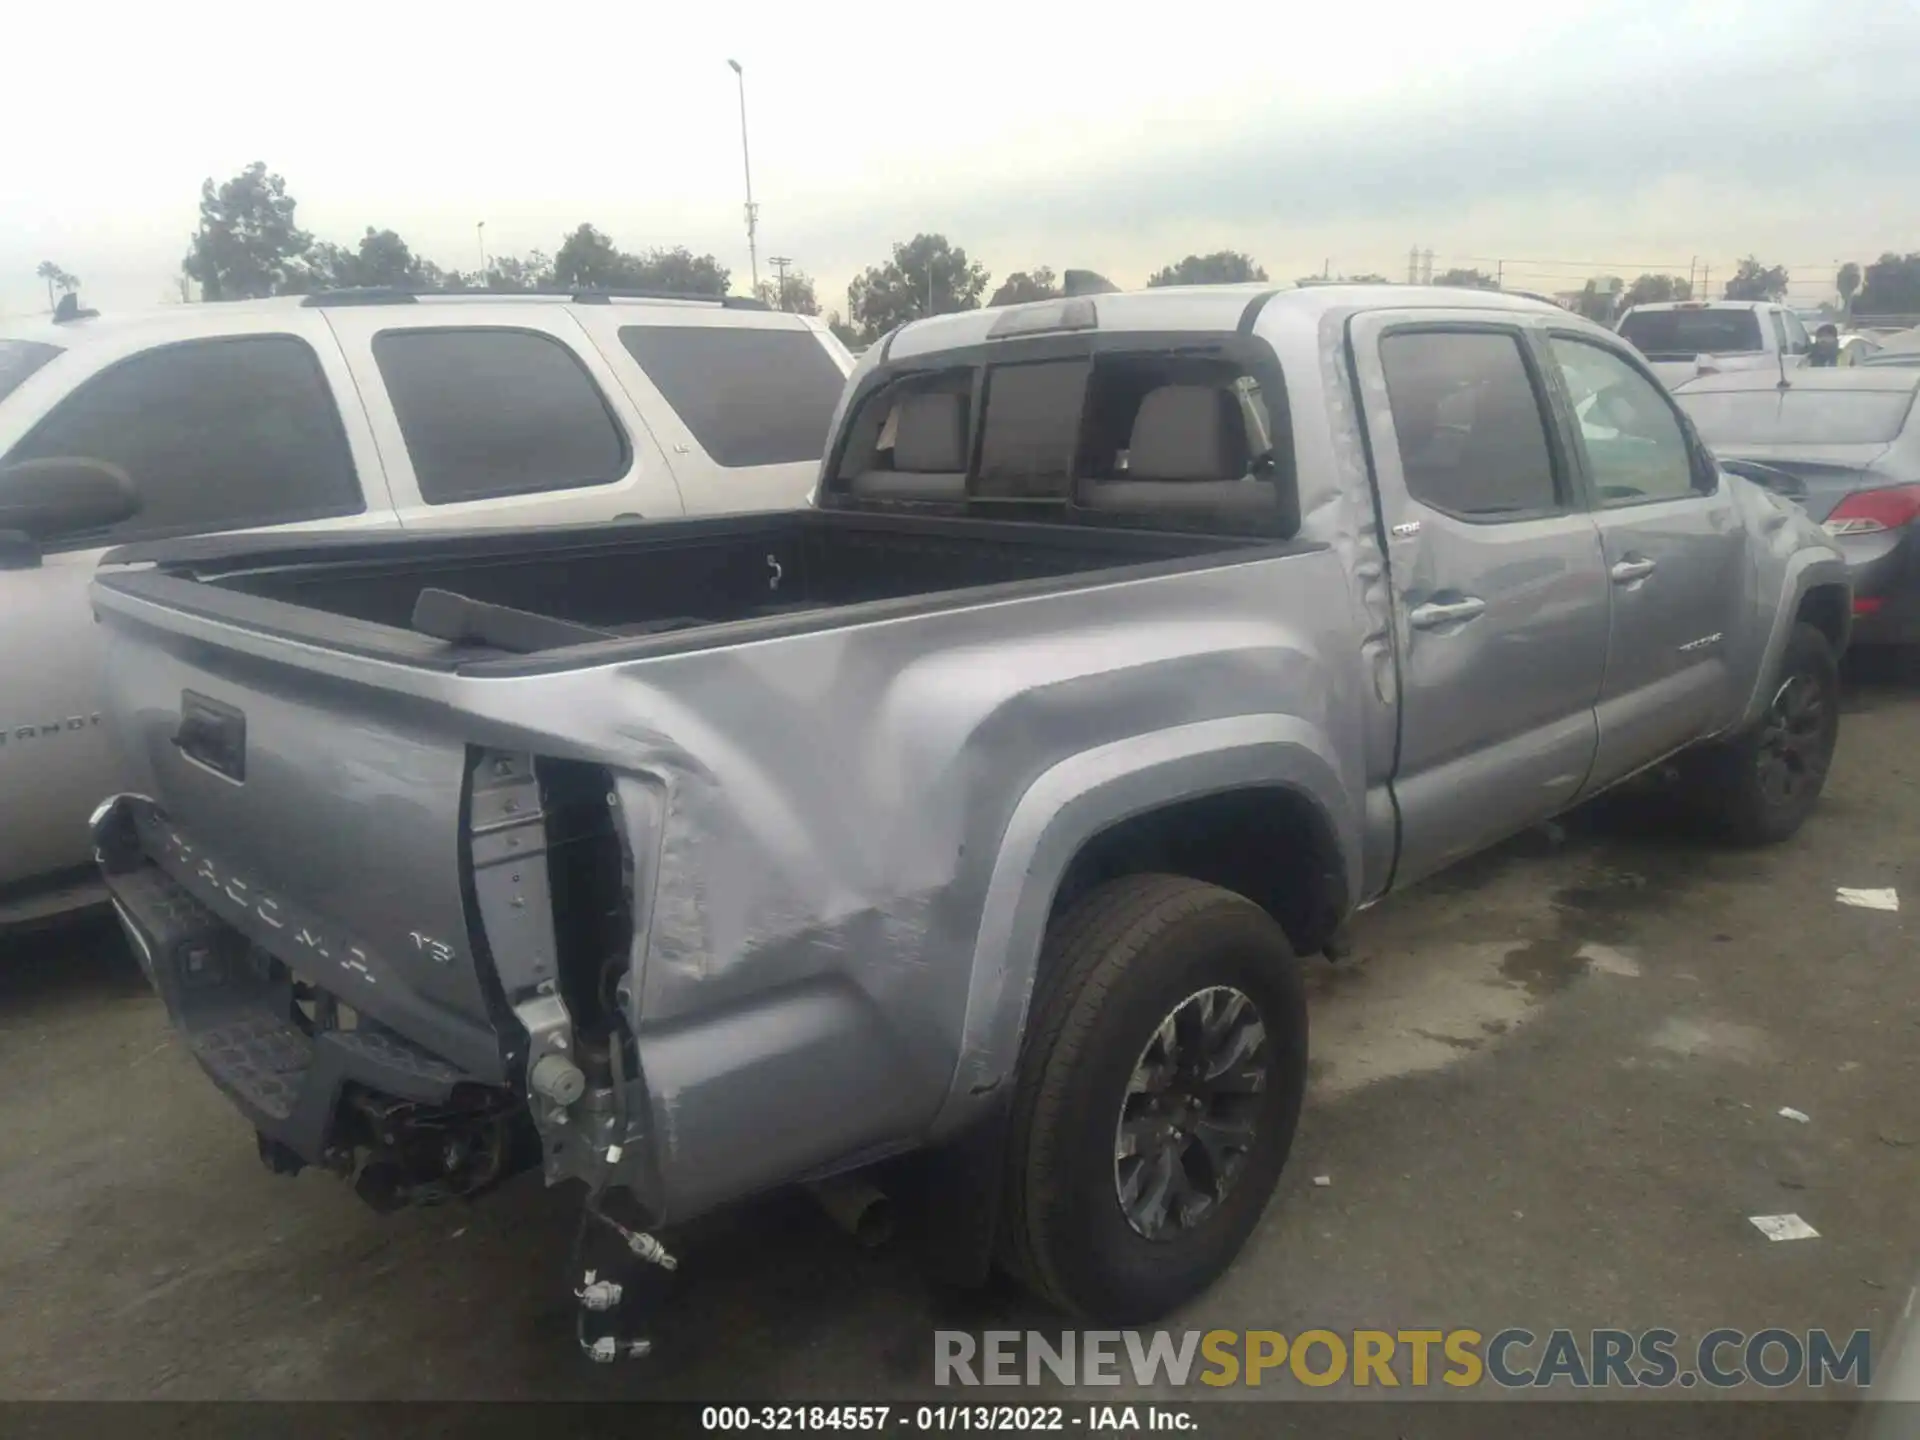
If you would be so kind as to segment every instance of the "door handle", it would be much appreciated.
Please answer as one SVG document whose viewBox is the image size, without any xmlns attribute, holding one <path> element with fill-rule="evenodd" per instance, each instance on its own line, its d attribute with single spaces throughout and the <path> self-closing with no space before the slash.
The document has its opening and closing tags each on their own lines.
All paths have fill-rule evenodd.
<svg viewBox="0 0 1920 1440">
<path fill-rule="evenodd" d="M 1643 559 L 1623 560 L 1615 564 L 1610 571 L 1612 580 L 1617 584 L 1628 584 L 1645 578 L 1653 573 L 1657 565 L 1652 559 Z"/>
<path fill-rule="evenodd" d="M 1412 626 L 1419 629 L 1435 629 L 1452 623 L 1470 620 L 1485 612 L 1485 602 L 1479 598 L 1470 597 L 1450 602 L 1429 602 L 1416 607 L 1410 612 L 1409 619 Z"/>
</svg>

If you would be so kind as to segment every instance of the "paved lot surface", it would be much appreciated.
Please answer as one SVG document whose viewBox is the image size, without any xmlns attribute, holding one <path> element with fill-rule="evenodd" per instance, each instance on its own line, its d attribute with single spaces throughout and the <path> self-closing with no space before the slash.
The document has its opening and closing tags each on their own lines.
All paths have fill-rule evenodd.
<svg viewBox="0 0 1920 1440">
<path fill-rule="evenodd" d="M 1563 835 L 1537 834 L 1364 916 L 1351 960 L 1314 968 L 1315 1082 L 1291 1167 L 1257 1237 L 1229 1278 L 1178 1322 L 1201 1328 L 1666 1326 L 1691 1336 L 1718 1325 L 1885 1329 L 1920 1260 L 1920 679 L 1882 666 L 1852 680 L 1838 768 L 1816 819 L 1791 846 L 1736 855 L 1646 827 L 1576 816 Z M 929 1292 L 903 1255 L 858 1252 L 801 1200 L 775 1200 L 715 1219 L 680 1240 L 683 1265 L 650 1362 L 596 1369 L 575 1357 L 563 1269 L 575 1202 L 525 1179 L 474 1208 L 377 1217 L 325 1176 L 277 1179 L 257 1164 L 249 1135 L 177 1045 L 114 935 L 95 929 L 12 949 L 0 977 L 0 1396 L 229 1398 L 900 1397 L 928 1393 L 934 1327 L 1060 1326 L 1007 1289 L 964 1299 Z M 1836 905 L 1835 886 L 1898 887 L 1909 908 L 1892 915 Z M 1747 1216 L 1798 1212 L 1821 1238 L 1769 1244 Z"/>
</svg>

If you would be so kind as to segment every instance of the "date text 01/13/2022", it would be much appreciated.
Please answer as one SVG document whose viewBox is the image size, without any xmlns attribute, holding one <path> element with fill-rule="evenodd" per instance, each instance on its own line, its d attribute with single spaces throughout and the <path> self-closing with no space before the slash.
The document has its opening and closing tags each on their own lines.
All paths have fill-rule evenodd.
<svg viewBox="0 0 1920 1440">
<path fill-rule="evenodd" d="M 1012 1406 L 942 1405 L 929 1406 L 841 1405 L 706 1406 L 701 1410 L 702 1431 L 812 1431 L 831 1430 L 882 1431 L 906 1429 L 916 1432 L 1008 1432 L 1086 1430 L 1116 1430 L 1193 1431 L 1195 1420 L 1184 1408 L 1157 1406 L 1107 1405 L 1070 1408 L 1058 1405 Z"/>
</svg>

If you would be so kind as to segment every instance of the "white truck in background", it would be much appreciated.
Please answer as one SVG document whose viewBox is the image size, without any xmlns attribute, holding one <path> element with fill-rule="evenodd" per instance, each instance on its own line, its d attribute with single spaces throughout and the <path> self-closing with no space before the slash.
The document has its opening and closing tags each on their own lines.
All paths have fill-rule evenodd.
<svg viewBox="0 0 1920 1440">
<path fill-rule="evenodd" d="M 0 325 L 0 763 L 0 931 L 65 914 L 104 898 L 92 862 L 86 817 L 121 778 L 100 718 L 100 652 L 87 592 L 101 554 L 130 541 L 238 530 L 432 530 L 550 525 L 786 509 L 806 504 L 852 357 L 821 322 L 740 299 L 587 292 L 570 295 L 416 295 L 395 291 L 352 291 L 103 315 L 67 306 L 53 319 Z"/>
<path fill-rule="evenodd" d="M 1699 375 L 1750 369 L 1792 369 L 1806 364 L 1813 340 L 1795 311 L 1780 303 L 1757 301 L 1686 301 L 1639 304 L 1626 310 L 1615 324 L 1616 332 L 1644 355 L 1654 373 L 1669 389 Z"/>
</svg>

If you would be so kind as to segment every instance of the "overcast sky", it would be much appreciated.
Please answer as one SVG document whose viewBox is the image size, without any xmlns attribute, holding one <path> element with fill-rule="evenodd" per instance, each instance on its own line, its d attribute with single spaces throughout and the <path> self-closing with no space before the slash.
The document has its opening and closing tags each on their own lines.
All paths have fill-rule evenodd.
<svg viewBox="0 0 1920 1440">
<path fill-rule="evenodd" d="M 1823 295 L 1835 260 L 1920 249 L 1920 126 L 1912 123 L 1912 80 L 1920 71 L 1920 0 L 1582 0 L 1105 8 L 1052 1 L 665 7 L 581 0 L 560 9 L 340 0 L 317 9 L 219 1 L 172 8 L 72 0 L 8 18 L 7 144 L 0 156 L 0 315 L 45 308 L 33 267 L 49 258 L 82 277 L 87 302 L 114 308 L 152 303 L 168 292 L 197 221 L 198 185 L 260 158 L 286 177 L 305 229 L 348 243 L 367 225 L 396 228 L 418 252 L 449 268 L 478 264 L 477 221 L 493 254 L 547 249 L 585 219 L 629 249 L 680 244 L 718 255 L 747 289 L 738 95 L 727 58 L 744 63 L 762 258 L 784 254 L 817 278 L 823 305 L 843 307 L 846 281 L 917 230 L 941 230 L 998 276 L 1035 265 L 1094 267 L 1126 285 L 1192 250 L 1246 249 L 1279 280 L 1321 270 L 1405 277 L 1409 247 L 1432 248 L 1436 268 L 1503 261 L 1510 286 L 1573 289 L 1590 273 L 1710 264 L 1719 277 L 1745 252 L 1794 267 L 1795 296 Z"/>
</svg>

